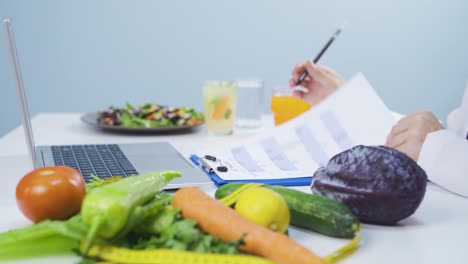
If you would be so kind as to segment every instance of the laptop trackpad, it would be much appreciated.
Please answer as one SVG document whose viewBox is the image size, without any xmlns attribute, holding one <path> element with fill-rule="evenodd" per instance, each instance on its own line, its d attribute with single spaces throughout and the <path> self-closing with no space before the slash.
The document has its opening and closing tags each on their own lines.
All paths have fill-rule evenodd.
<svg viewBox="0 0 468 264">
<path fill-rule="evenodd" d="M 182 177 L 174 179 L 168 184 L 168 188 L 178 188 L 188 186 L 198 186 L 212 183 L 208 176 L 198 168 L 194 167 L 185 160 L 173 146 L 165 142 L 163 143 L 135 144 L 121 144 L 119 145 L 129 160 L 140 174 L 161 170 L 174 170 L 182 173 Z"/>
</svg>

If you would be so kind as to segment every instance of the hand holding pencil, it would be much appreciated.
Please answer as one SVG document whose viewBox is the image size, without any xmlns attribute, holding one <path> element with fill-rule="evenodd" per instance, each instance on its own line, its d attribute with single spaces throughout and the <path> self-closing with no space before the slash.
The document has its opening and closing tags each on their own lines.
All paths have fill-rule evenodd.
<svg viewBox="0 0 468 264">
<path fill-rule="evenodd" d="M 341 32 L 344 26 L 340 26 L 313 60 L 309 60 L 301 63 L 294 68 L 290 82 L 290 87 L 294 88 L 294 96 L 302 99 L 313 105 L 319 102 L 335 91 L 338 87 L 344 83 L 343 79 L 334 71 L 317 63 L 333 42 Z M 305 88 L 302 89 L 296 89 L 299 85 Z"/>
<path fill-rule="evenodd" d="M 295 85 L 303 72 L 307 71 L 309 73 L 302 82 L 301 86 L 305 87 L 308 91 L 307 92 L 298 90 L 294 91 L 293 95 L 306 101 L 311 105 L 315 105 L 324 99 L 333 92 L 340 86 L 345 82 L 336 72 L 331 69 L 321 65 L 315 64 L 312 60 L 308 60 L 299 64 L 293 69 L 292 76 L 290 82 L 290 87 L 294 89 Z"/>
</svg>

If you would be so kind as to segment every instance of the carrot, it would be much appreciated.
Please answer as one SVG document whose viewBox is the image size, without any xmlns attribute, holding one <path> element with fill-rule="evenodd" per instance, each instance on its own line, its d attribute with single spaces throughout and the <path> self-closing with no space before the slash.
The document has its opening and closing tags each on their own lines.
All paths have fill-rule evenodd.
<svg viewBox="0 0 468 264">
<path fill-rule="evenodd" d="M 183 217 L 196 220 L 201 228 L 212 235 L 220 238 L 226 241 L 233 241 L 238 239 L 245 235 L 244 239 L 245 245 L 238 247 L 243 251 L 267 258 L 282 264 L 298 264 L 305 263 L 309 264 L 326 263 L 323 259 L 282 233 L 275 232 L 251 222 L 240 215 L 231 208 L 212 198 L 197 188 L 191 187 L 186 187 L 178 190 L 175 195 L 173 201 L 173 206 L 180 209 Z"/>
</svg>

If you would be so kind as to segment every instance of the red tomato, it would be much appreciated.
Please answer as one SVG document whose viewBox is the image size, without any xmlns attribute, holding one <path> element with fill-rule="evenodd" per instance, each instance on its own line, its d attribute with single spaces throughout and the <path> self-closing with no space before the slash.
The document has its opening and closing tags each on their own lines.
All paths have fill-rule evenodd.
<svg viewBox="0 0 468 264">
<path fill-rule="evenodd" d="M 33 222 L 38 222 L 45 219 L 58 220 L 64 220 L 76 214 L 80 211 L 82 202 L 86 192 L 86 186 L 83 178 L 78 171 L 70 167 L 64 166 L 57 166 L 53 167 L 45 167 L 36 169 L 30 172 L 23 177 L 18 184 L 16 190 L 16 198 L 17 204 L 24 215 Z"/>
</svg>

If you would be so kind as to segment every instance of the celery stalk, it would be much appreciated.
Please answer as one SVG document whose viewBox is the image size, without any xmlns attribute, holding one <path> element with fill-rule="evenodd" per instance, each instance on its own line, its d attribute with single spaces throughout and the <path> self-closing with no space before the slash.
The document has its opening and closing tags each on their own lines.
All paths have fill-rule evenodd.
<svg viewBox="0 0 468 264">
<path fill-rule="evenodd" d="M 79 240 L 64 235 L 57 231 L 56 225 L 60 225 L 63 223 L 57 222 L 47 221 L 38 224 L 0 234 L 0 260 L 26 258 L 31 257 L 56 255 L 71 254 L 73 249 L 77 249 L 79 246 Z"/>
<path fill-rule="evenodd" d="M 82 222 L 79 214 L 66 221 L 45 221 L 19 229 L 13 230 L 0 234 L 0 260 L 11 259 L 16 259 L 40 256 L 61 255 L 70 254 L 79 249 L 79 241 L 83 238 L 86 233 L 86 227 Z"/>
</svg>

